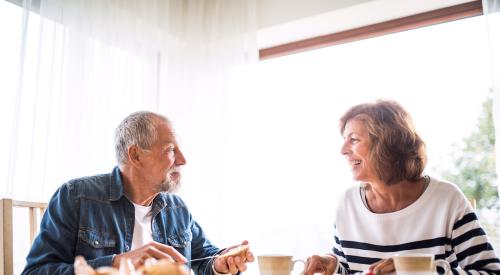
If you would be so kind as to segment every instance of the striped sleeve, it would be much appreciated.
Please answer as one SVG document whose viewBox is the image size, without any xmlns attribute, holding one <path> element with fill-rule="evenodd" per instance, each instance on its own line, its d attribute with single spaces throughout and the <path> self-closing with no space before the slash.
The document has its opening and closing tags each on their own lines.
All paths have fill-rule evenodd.
<svg viewBox="0 0 500 275">
<path fill-rule="evenodd" d="M 340 240 L 337 233 L 336 225 L 334 225 L 334 232 L 335 230 L 334 237 L 334 244 L 332 250 L 332 251 L 335 257 L 336 255 L 337 261 L 337 273 L 344 275 L 353 274 L 354 272 L 350 270 L 349 265 L 345 256 L 342 250 L 342 248 Z"/>
<path fill-rule="evenodd" d="M 452 267 L 452 271 L 454 275 L 469 274 L 500 274 L 500 260 L 496 255 L 491 244 L 489 242 L 485 232 L 480 225 L 477 217 L 473 210 L 469 209 L 466 214 L 455 222 L 453 226 L 451 243 L 453 251 L 452 255 L 447 255 L 446 259 Z"/>
</svg>

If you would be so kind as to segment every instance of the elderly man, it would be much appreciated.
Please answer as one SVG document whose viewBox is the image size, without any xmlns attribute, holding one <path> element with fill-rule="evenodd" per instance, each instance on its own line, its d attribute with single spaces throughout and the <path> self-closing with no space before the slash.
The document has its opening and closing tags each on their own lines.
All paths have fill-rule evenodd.
<svg viewBox="0 0 500 275">
<path fill-rule="evenodd" d="M 192 217 L 183 201 L 178 196 L 171 194 L 180 186 L 180 168 L 186 161 L 178 145 L 170 122 L 164 117 L 158 114 L 143 111 L 134 113 L 125 118 L 117 128 L 115 134 L 115 143 L 118 166 L 109 174 L 74 179 L 63 185 L 56 191 L 41 222 L 41 229 L 27 257 L 27 264 L 22 274 L 73 274 L 73 264 L 75 256 L 82 255 L 92 267 L 107 266 L 119 266 L 121 259 L 130 259 L 135 266 L 139 266 L 148 258 L 164 259 L 169 258 L 180 263 L 185 263 L 197 274 L 214 274 L 229 273 L 233 274 L 246 270 L 246 262 L 255 260 L 252 253 L 248 252 L 243 256 L 209 258 L 225 252 L 212 244 L 205 235 L 201 227 Z M 191 259 L 207 258 L 208 259 L 190 262 Z"/>
</svg>

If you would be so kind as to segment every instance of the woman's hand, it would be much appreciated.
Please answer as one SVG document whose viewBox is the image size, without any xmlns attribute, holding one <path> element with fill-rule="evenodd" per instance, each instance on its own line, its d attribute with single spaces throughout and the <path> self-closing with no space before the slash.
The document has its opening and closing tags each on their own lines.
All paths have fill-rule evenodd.
<svg viewBox="0 0 500 275">
<path fill-rule="evenodd" d="M 371 265 L 370 264 L 369 270 L 375 275 L 382 275 L 391 273 L 395 272 L 395 268 L 394 263 L 392 258 L 387 258 L 389 259 L 384 259 L 377 262 Z"/>
<path fill-rule="evenodd" d="M 323 256 L 315 255 L 308 258 L 304 268 L 303 275 L 312 275 L 315 273 L 319 273 L 327 275 L 331 275 L 334 274 L 337 263 L 337 259 L 334 255 L 321 255 Z"/>
</svg>

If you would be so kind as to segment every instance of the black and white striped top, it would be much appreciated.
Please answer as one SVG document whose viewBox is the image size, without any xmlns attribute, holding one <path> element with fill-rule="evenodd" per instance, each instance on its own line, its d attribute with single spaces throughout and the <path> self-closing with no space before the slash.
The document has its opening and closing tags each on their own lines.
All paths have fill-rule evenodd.
<svg viewBox="0 0 500 275">
<path fill-rule="evenodd" d="M 335 238 L 333 252 L 339 260 L 338 274 L 350 274 L 367 270 L 370 264 L 397 254 L 422 253 L 433 253 L 436 259 L 446 259 L 451 265 L 453 274 L 500 274 L 500 262 L 479 223 L 474 211 L 461 191 L 453 184 L 431 178 L 428 186 L 419 199 L 409 206 L 393 213 L 376 214 L 366 208 L 362 199 L 359 186 L 347 190 L 338 205 L 336 215 Z M 442 272 L 442 268 L 438 268 L 438 272 Z"/>
</svg>

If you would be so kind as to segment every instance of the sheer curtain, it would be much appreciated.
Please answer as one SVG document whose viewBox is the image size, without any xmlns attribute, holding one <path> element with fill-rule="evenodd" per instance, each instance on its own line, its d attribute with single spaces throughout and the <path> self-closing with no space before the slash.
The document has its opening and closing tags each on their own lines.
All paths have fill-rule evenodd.
<svg viewBox="0 0 500 275">
<path fill-rule="evenodd" d="M 25 0 L 16 5 L 2 2 L 2 32 L 10 33 L 9 48 L 2 46 L 3 60 L 2 72 L 8 78 L 0 83 L 1 121 L 5 130 L 1 141 L 7 148 L 0 158 L 1 196 L 20 200 L 47 201 L 59 185 L 72 178 L 110 172 L 114 165 L 113 130 L 128 113 L 145 109 L 159 112 L 171 118 L 177 131 L 188 162 L 185 172 L 185 190 L 181 194 L 192 208 L 196 217 L 201 217 L 216 241 L 222 239 L 222 234 L 217 231 L 226 223 L 223 219 L 232 215 L 214 215 L 217 209 L 224 209 L 224 196 L 218 193 L 227 183 L 221 179 L 223 164 L 226 160 L 222 148 L 224 141 L 224 123 L 228 118 L 225 97 L 238 87 L 232 79 L 235 70 L 257 59 L 255 9 L 255 0 L 168 0 L 143 1 L 135 0 L 45 0 L 37 1 Z M 26 240 L 17 240 L 15 249 L 16 275 L 23 266 L 28 247 Z"/>
<path fill-rule="evenodd" d="M 178 1 L 171 8 L 183 11 L 173 14 L 170 26 L 180 40 L 173 41 L 160 52 L 160 107 L 172 120 L 188 163 L 184 168 L 181 195 L 187 202 L 196 218 L 204 227 L 212 241 L 220 246 L 232 245 L 250 237 L 240 227 L 248 214 L 241 206 L 235 207 L 237 199 L 245 196 L 247 202 L 251 200 L 247 195 L 242 179 L 246 177 L 245 173 L 240 173 L 235 177 L 229 176 L 238 166 L 238 158 L 233 158 L 233 149 L 228 145 L 231 135 L 234 114 L 232 110 L 233 102 L 232 98 L 246 91 L 251 78 L 243 72 L 245 67 L 240 64 L 251 64 L 259 58 L 256 43 L 256 35 L 255 1 L 210 1 L 203 5 Z M 201 15 L 200 10 L 206 10 L 216 15 L 210 17 Z M 177 25 L 182 22 L 186 22 L 181 26 Z"/>
<path fill-rule="evenodd" d="M 113 148 L 112 138 L 113 126 L 128 112 L 138 109 L 148 109 L 157 110 L 156 66 L 155 53 L 129 43 L 128 48 L 120 47 L 120 38 L 106 34 L 111 28 L 102 29 L 91 24 L 99 21 L 99 15 L 88 9 L 75 7 L 86 1 L 41 1 L 38 14 L 30 11 L 34 8 L 28 0 L 23 5 L 23 19 L 21 49 L 19 63 L 17 87 L 13 95 L 13 103 L 11 131 L 9 158 L 5 196 L 23 200 L 46 201 L 58 185 L 71 177 L 110 170 L 114 161 L 112 152 Z M 108 18 L 110 23 L 118 24 L 120 16 Z M 94 7 L 96 11 L 105 11 L 112 7 Z M 130 23 L 123 28 L 133 28 Z M 109 42 L 99 39 L 109 37 Z M 78 22 L 73 18 L 80 18 Z"/>
<path fill-rule="evenodd" d="M 48 0 L 36 1 L 24 0 L 22 4 L 20 48 L 15 55 L 18 67 L 10 89 L 2 93 L 3 118 L 7 131 L 4 138 L 9 148 L 2 158 L 6 168 L 1 172 L 5 179 L 2 196 L 28 200 L 46 200 L 60 183 L 72 177 L 110 171 L 115 162 L 113 150 L 113 129 L 125 115 L 135 110 L 146 109 L 170 115 L 179 126 L 193 118 L 193 112 L 221 114 L 226 78 L 231 70 L 256 58 L 253 0 L 231 1 L 146 1 Z M 211 107 L 196 110 L 197 104 Z"/>
<path fill-rule="evenodd" d="M 500 195 L 500 181 L 498 175 L 500 175 L 500 148 L 499 144 L 500 130 L 500 49 L 500 0 L 483 0 L 484 11 L 488 28 L 490 43 L 491 67 L 492 80 L 491 87 L 494 95 L 493 108 L 493 113 L 495 126 L 496 148 L 497 185 L 498 191 Z"/>
</svg>

